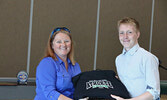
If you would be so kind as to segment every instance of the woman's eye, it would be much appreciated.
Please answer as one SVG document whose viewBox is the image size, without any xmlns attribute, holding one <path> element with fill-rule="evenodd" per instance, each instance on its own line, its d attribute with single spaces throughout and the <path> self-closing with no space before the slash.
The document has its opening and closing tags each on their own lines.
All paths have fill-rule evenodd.
<svg viewBox="0 0 167 100">
<path fill-rule="evenodd" d="M 61 41 L 56 41 L 56 43 L 61 43 Z"/>
</svg>

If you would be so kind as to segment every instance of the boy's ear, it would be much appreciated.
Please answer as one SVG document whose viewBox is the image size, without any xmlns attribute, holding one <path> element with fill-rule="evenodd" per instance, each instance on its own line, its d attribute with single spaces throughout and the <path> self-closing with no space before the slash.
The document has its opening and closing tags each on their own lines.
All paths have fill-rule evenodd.
<svg viewBox="0 0 167 100">
<path fill-rule="evenodd" d="M 141 37 L 140 36 L 140 31 L 138 31 L 137 34 L 138 35 L 137 38 Z"/>
</svg>

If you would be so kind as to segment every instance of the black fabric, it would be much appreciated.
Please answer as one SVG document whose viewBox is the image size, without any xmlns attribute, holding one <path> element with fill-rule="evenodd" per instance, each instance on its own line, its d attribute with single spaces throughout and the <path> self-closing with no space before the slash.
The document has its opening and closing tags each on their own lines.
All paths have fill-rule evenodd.
<svg viewBox="0 0 167 100">
<path fill-rule="evenodd" d="M 110 96 L 111 94 L 119 96 L 126 99 L 130 98 L 129 92 L 128 92 L 126 88 L 122 83 L 120 80 L 115 77 L 116 75 L 114 71 L 110 70 L 95 70 L 91 71 L 83 72 L 76 76 L 72 78 L 72 81 L 75 89 L 74 94 L 74 100 L 77 100 L 83 98 L 88 97 L 92 100 L 94 99 L 92 98 L 96 98 L 96 100 L 100 99 L 115 100 Z"/>
</svg>

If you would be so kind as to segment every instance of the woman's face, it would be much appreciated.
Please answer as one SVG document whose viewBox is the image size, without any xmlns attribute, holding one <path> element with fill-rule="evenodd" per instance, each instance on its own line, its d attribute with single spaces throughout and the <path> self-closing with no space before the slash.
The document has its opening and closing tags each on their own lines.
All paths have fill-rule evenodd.
<svg viewBox="0 0 167 100">
<path fill-rule="evenodd" d="M 56 35 L 54 38 L 53 42 L 52 47 L 54 51 L 59 57 L 63 59 L 63 58 L 67 58 L 67 56 L 71 49 L 71 40 L 69 36 L 66 34 L 61 32 L 57 34 Z"/>
</svg>

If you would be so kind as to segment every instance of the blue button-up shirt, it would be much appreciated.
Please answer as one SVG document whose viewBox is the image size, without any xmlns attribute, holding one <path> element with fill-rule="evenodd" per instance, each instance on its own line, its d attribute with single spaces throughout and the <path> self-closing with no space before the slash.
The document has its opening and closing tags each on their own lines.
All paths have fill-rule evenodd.
<svg viewBox="0 0 167 100">
<path fill-rule="evenodd" d="M 39 64 L 36 71 L 36 96 L 34 100 L 57 100 L 60 95 L 61 94 L 62 94 L 70 98 L 74 98 L 73 97 L 74 88 L 72 82 L 72 77 L 80 73 L 81 72 L 79 64 L 77 63 L 73 66 L 70 60 L 68 59 L 67 58 L 68 66 L 68 71 L 66 70 L 64 62 L 57 56 L 58 61 L 57 59 L 56 61 L 50 57 L 43 58 Z"/>
<path fill-rule="evenodd" d="M 116 64 L 118 75 L 120 79 L 124 84 L 130 93 L 132 97 L 135 97 L 140 95 L 147 91 L 151 93 L 153 95 L 154 99 L 159 99 L 160 91 L 160 83 L 158 67 L 159 63 L 158 58 L 149 52 L 140 47 L 137 43 L 135 46 L 128 51 L 127 52 L 124 48 L 122 54 L 119 55 L 116 59 Z"/>
</svg>

